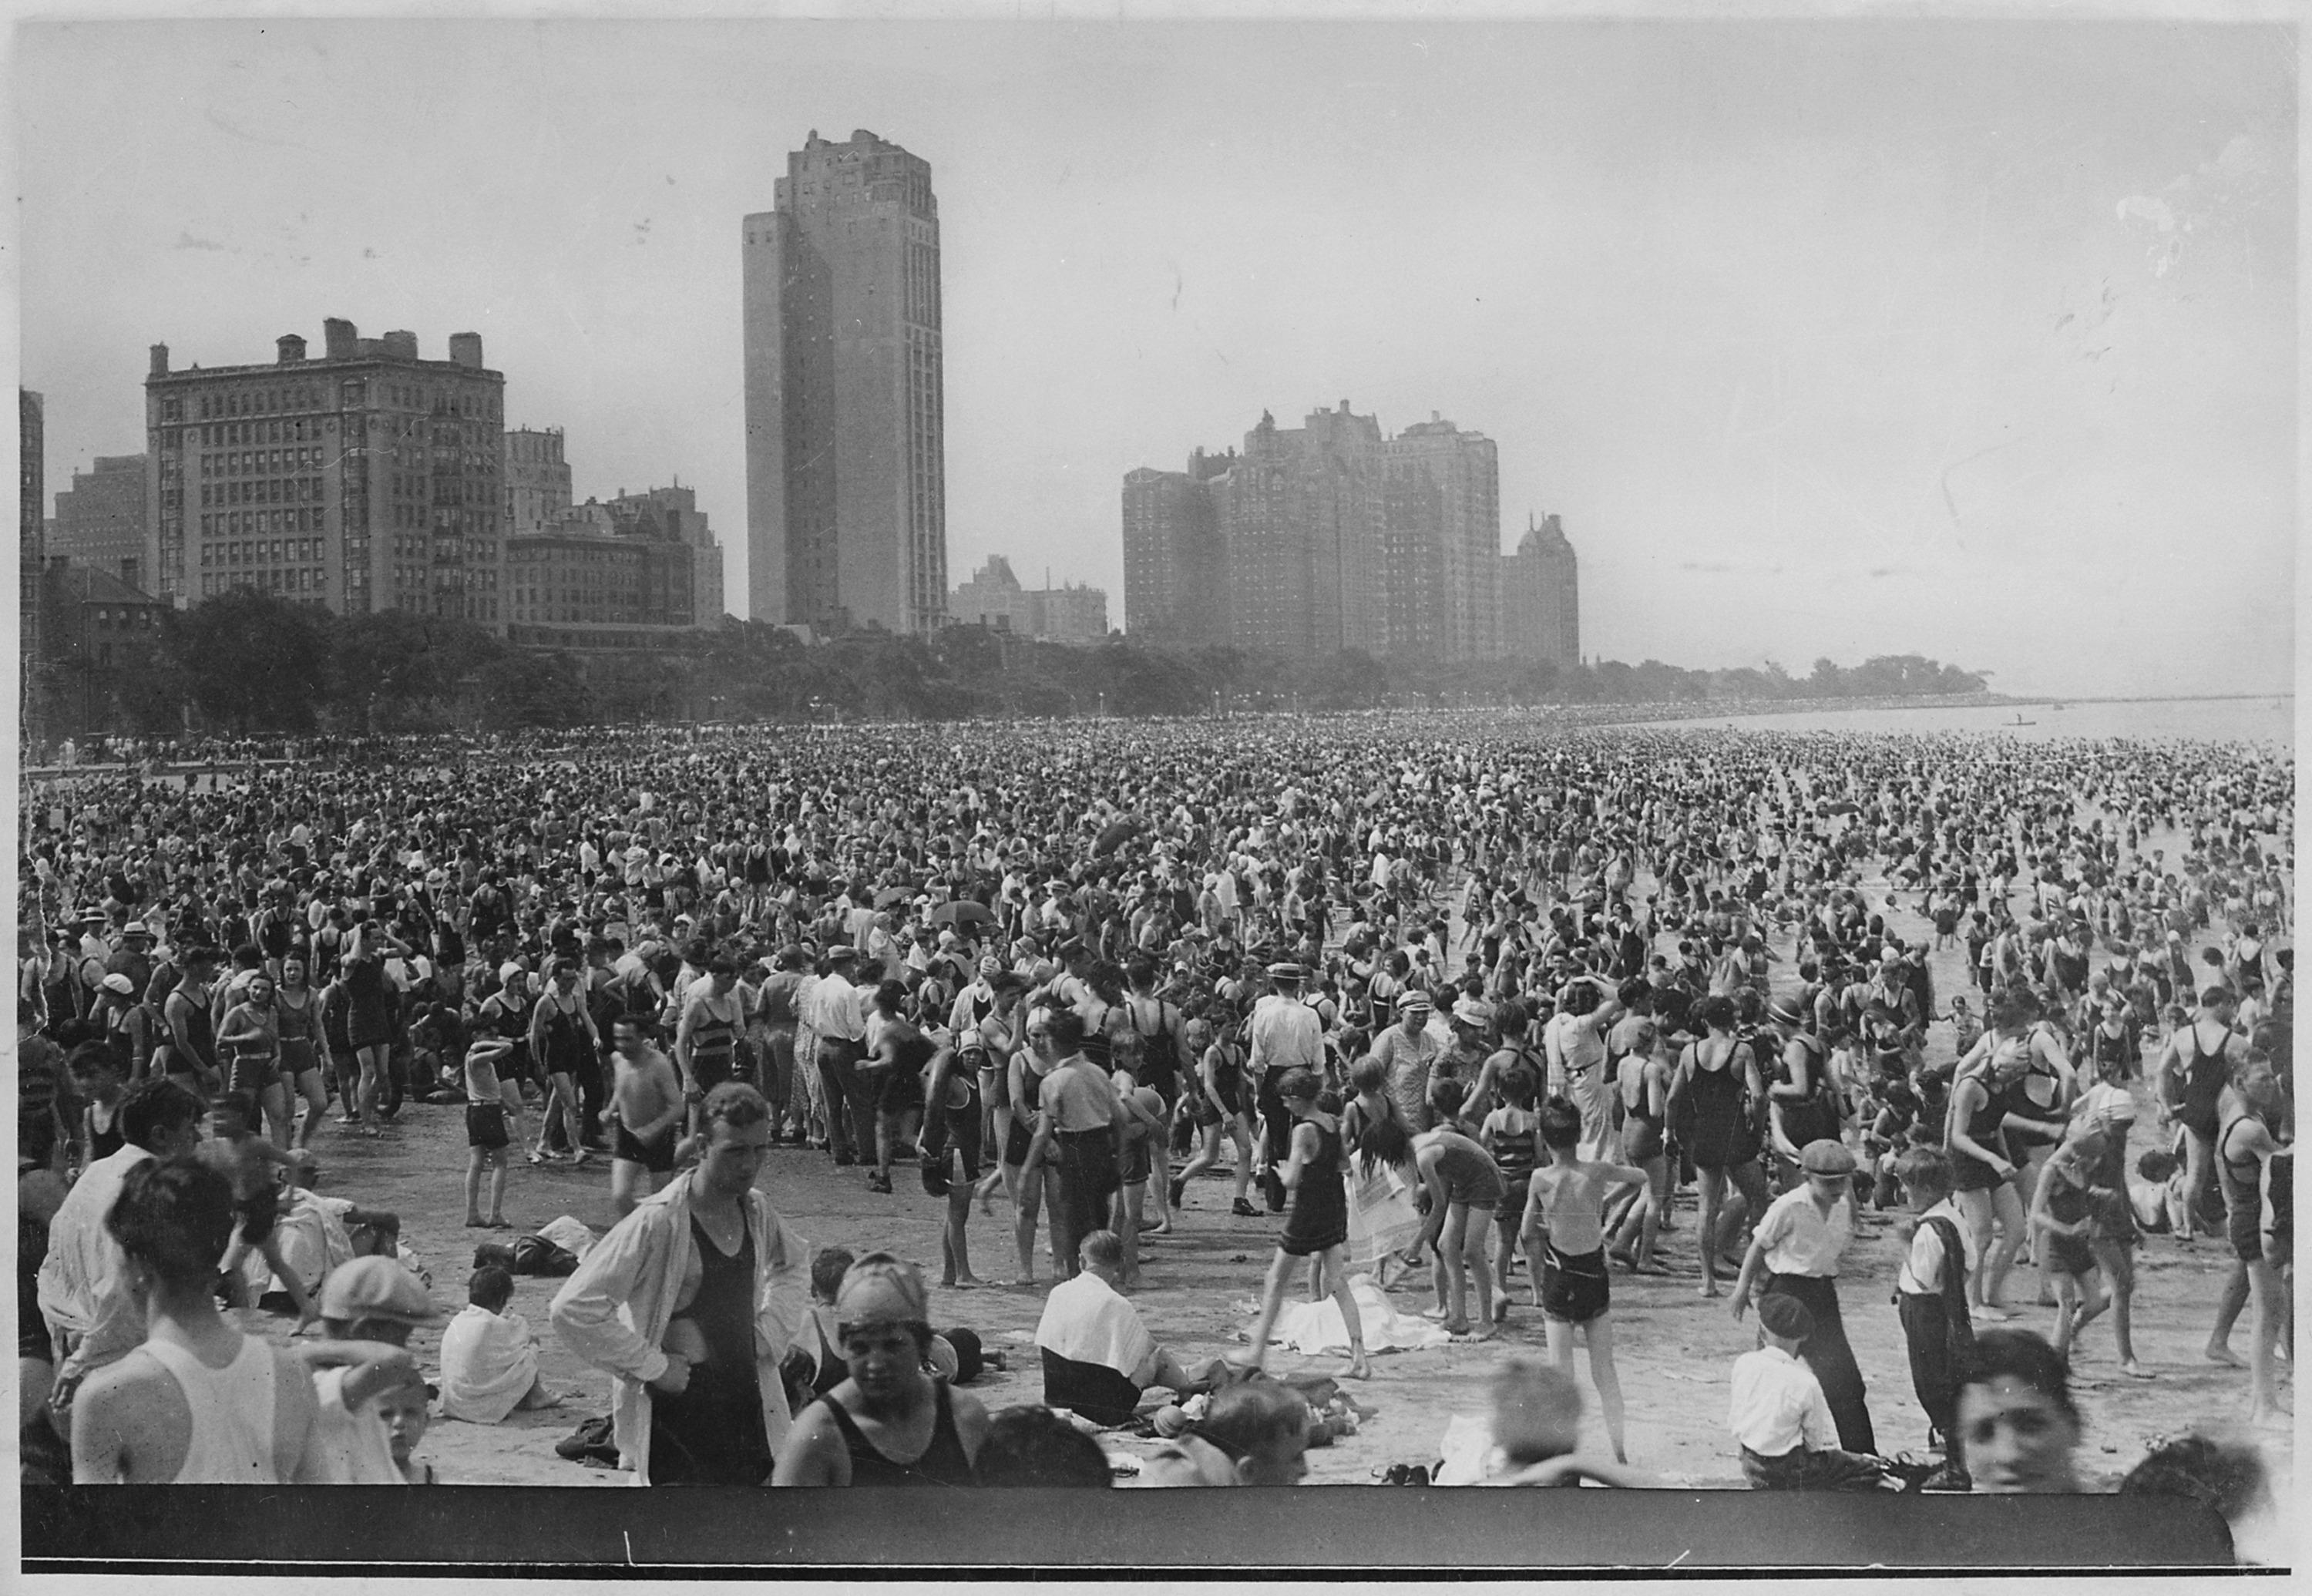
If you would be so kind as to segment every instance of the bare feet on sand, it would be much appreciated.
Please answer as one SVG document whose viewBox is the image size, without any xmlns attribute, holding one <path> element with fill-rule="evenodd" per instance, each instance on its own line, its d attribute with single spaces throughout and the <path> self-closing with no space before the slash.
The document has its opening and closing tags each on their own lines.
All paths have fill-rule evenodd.
<svg viewBox="0 0 2312 1596">
<path fill-rule="evenodd" d="M 2241 1368 L 2246 1366 L 2243 1361 L 2224 1344 L 2211 1344 L 2203 1351 L 2206 1361 L 2234 1368 Z"/>
<path fill-rule="evenodd" d="M 1371 1369 L 1367 1355 L 1362 1348 L 1353 1349 L 1350 1362 L 1340 1372 L 1340 1378 L 1362 1380 L 1371 1378 Z"/>
</svg>

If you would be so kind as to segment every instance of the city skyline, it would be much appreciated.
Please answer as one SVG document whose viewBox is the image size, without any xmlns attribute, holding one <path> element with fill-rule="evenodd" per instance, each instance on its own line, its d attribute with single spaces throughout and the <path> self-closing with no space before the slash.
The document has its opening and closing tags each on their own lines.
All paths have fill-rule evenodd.
<svg viewBox="0 0 2312 1596">
<path fill-rule="evenodd" d="M 587 495 L 676 471 L 726 530 L 745 513 L 738 270 L 730 241 L 806 132 L 871 127 L 939 172 L 946 298 L 948 565 L 968 572 L 991 555 L 1122 593 L 1117 481 L 1140 464 L 1174 469 L 1223 416 L 1306 413 L 1350 394 L 1391 434 L 1438 409 L 1500 443 L 1502 554 L 1532 514 L 1556 513 L 1581 550 L 1584 653 L 1706 667 L 1918 652 L 1992 672 L 1995 687 L 2071 692 L 2270 690 L 2292 678 L 2295 423 L 2293 38 L 2283 30 L 2185 23 L 1600 22 L 1012 29 L 922 23 L 29 24 L 19 32 L 24 385 L 47 393 L 50 483 L 142 446 L 136 390 L 148 342 L 208 366 L 340 313 L 367 327 L 476 328 L 507 375 L 506 425 L 567 428 Z M 609 94 L 654 114 L 614 128 L 589 110 Z M 344 159 L 382 151 L 363 185 L 334 182 Z"/>
</svg>

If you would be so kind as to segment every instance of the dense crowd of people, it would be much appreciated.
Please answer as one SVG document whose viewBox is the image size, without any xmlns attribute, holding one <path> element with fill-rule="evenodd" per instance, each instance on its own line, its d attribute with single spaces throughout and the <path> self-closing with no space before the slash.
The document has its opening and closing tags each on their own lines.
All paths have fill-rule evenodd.
<svg viewBox="0 0 2312 1596">
<path fill-rule="evenodd" d="M 1546 1355 L 1502 1366 L 1488 1478 L 1633 1484 L 1612 1335 L 1615 1280 L 1678 1274 L 1761 1334 L 1736 1368 L 1730 1427 L 1744 1476 L 1761 1487 L 2071 1488 L 2043 1451 L 2070 1409 L 2064 1371 L 2085 1328 L 2108 1313 L 2123 1372 L 2155 1377 L 2130 1343 L 2134 1254 L 2147 1228 L 2221 1233 L 2236 1261 L 2207 1348 L 2220 1360 L 2248 1310 L 2248 1416 L 2278 1415 L 2291 1326 L 2293 761 L 2256 745 L 1549 728 L 1493 715 L 1202 722 L 635 732 L 364 748 L 362 759 L 251 767 L 221 791 L 113 772 L 57 778 L 25 794 L 19 939 L 21 1315 L 28 1438 L 45 1425 L 79 1480 L 417 1478 L 428 1385 L 402 1343 L 439 1311 L 392 1258 L 390 1219 L 344 1205 L 377 1246 L 308 1282 L 276 1241 L 326 1136 L 391 1141 L 412 1099 L 463 1105 L 466 1224 L 499 1231 L 511 1166 L 603 1164 L 621 1216 L 556 1295 L 549 1332 L 610 1380 L 619 1460 L 642 1481 L 830 1485 L 1107 1477 L 1047 1410 L 994 1415 L 932 1366 L 931 1282 L 914 1262 L 872 1252 L 832 1276 L 756 1180 L 772 1145 L 821 1148 L 873 1214 L 906 1164 L 943 1215 L 940 1286 L 974 1284 L 973 1226 L 1003 1199 L 1014 1280 L 1052 1285 L 1047 1380 L 1117 1416 L 1160 1385 L 1200 1414 L 1143 1473 L 1151 1479 L 1290 1482 L 1309 1409 L 1265 1364 L 1279 1306 L 1301 1281 L 1344 1321 L 1347 1381 L 1371 1376 L 1353 1280 L 1397 1290 L 1426 1271 L 1431 1316 L 1453 1337 L 1484 1341 L 1537 1310 Z M 1160 1264 L 1143 1239 L 1203 1222 L 1204 1172 L 1227 1169 L 1230 1214 L 1282 1219 L 1248 1352 L 1189 1371 L 1139 1328 L 1126 1293 Z M 1930 1434 L 1914 1453 L 1882 1447 L 1843 1323 L 1836 1276 L 1863 1211 L 1904 1209 L 1898 1308 Z M 469 1402 L 543 1400 L 501 1285 L 477 1277 L 463 1345 L 500 1348 Z M 216 1311 L 260 1267 L 320 1333 L 267 1350 Z M 1578 1451 L 1577 1344 L 1600 1400 L 1611 1458 Z M 2051 1332 L 1997 1327 L 2035 1311 L 2008 1283 L 2028 1262 Z M 1938 991 L 1930 956 L 1964 951 L 1968 990 Z"/>
</svg>

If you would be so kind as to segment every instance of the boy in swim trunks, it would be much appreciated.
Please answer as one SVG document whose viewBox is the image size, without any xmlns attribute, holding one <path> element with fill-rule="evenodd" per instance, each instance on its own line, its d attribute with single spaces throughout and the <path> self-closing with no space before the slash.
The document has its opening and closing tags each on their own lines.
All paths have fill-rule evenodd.
<svg viewBox="0 0 2312 1596">
<path fill-rule="evenodd" d="M 513 1055 L 513 1043 L 504 1036 L 477 1035 L 469 1045 L 463 1065 L 469 1158 L 465 1188 L 468 1212 L 464 1223 L 467 1228 L 511 1228 L 502 1213 L 507 1167 L 506 1147 L 520 1132 L 521 1095 L 518 1084 L 500 1076 L 498 1065 Z M 490 1193 L 489 1215 L 483 1217 L 479 1200 L 486 1171 Z"/>
<path fill-rule="evenodd" d="M 1613 1354 L 1609 1284 L 1601 1219 L 1607 1198 L 1618 1187 L 1644 1184 L 1649 1176 L 1640 1168 L 1581 1160 L 1582 1122 L 1581 1111 L 1563 1097 L 1552 1097 L 1538 1112 L 1538 1129 L 1549 1162 L 1534 1171 L 1520 1229 L 1533 1278 L 1534 1302 L 1544 1311 L 1550 1356 L 1559 1369 L 1570 1372 L 1576 1330 L 1588 1346 L 1590 1368 L 1616 1461 L 1625 1462 L 1623 1402 Z"/>
<path fill-rule="evenodd" d="M 212 1138 L 199 1147 L 200 1159 L 231 1179 L 241 1222 L 218 1267 L 231 1286 L 237 1306 L 241 1300 L 241 1267 L 250 1250 L 258 1250 L 285 1285 L 298 1311 L 300 1328 L 312 1320 L 313 1311 L 300 1277 L 284 1260 L 275 1233 L 281 1197 L 273 1172 L 277 1166 L 295 1171 L 314 1162 L 310 1152 L 302 1148 L 282 1151 L 255 1131 L 256 1101 L 249 1092 L 231 1092 L 219 1100 L 212 1112 Z"/>
<path fill-rule="evenodd" d="M 613 1203 L 621 1219 L 658 1188 L 660 1178 L 672 1173 L 676 1164 L 678 1128 L 686 1108 L 685 1090 L 672 1063 L 644 1038 L 637 1021 L 622 1017 L 614 1027 L 615 1082 L 611 1100 L 600 1116 L 606 1126 L 615 1125 L 611 1172 Z"/>
</svg>

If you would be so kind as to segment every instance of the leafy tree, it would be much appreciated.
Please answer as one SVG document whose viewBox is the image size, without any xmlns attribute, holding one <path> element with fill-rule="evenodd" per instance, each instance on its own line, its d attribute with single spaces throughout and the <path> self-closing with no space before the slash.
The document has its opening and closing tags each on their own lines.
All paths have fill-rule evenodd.
<svg viewBox="0 0 2312 1596">
<path fill-rule="evenodd" d="M 249 589 L 238 589 L 184 613 L 172 648 L 193 705 L 215 725 L 242 736 L 258 732 L 292 732 L 310 729 L 327 687 L 329 645 L 326 613 Z"/>
<path fill-rule="evenodd" d="M 562 729 L 594 721 L 594 697 L 576 664 L 567 654 L 510 650 L 481 669 L 479 687 L 483 723 L 489 730 Z"/>
</svg>

